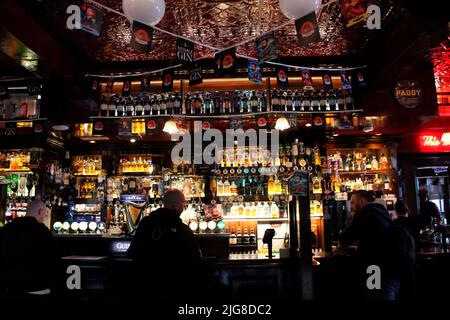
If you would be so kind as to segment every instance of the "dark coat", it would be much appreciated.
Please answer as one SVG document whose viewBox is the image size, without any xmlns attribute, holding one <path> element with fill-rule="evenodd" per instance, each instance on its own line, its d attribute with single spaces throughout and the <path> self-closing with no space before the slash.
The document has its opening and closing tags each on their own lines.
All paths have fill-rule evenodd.
<svg viewBox="0 0 450 320">
<path fill-rule="evenodd" d="M 382 264 L 385 251 L 384 244 L 384 236 L 385 232 L 392 224 L 392 220 L 387 210 L 383 205 L 376 203 L 370 203 L 357 212 L 354 216 L 349 226 L 340 234 L 339 239 L 340 243 L 344 246 L 349 246 L 353 241 L 358 241 L 358 254 L 363 264 L 367 265 L 374 264 L 378 265 Z"/>
<path fill-rule="evenodd" d="M 152 213 L 141 221 L 127 253 L 132 260 L 136 274 L 138 285 L 136 289 L 146 296 L 164 299 L 183 296 L 189 293 L 199 276 L 201 259 L 201 254 L 193 233 L 186 224 L 182 222 L 178 214 L 172 210 L 161 208 Z"/>
<path fill-rule="evenodd" d="M 52 288 L 54 283 L 53 277 L 55 273 L 56 263 L 56 254 L 52 236 L 49 230 L 44 224 L 40 223 L 33 217 L 22 217 L 15 219 L 0 229 L 0 270 L 1 274 L 0 283 L 0 287 L 14 293 L 23 293 Z"/>
</svg>

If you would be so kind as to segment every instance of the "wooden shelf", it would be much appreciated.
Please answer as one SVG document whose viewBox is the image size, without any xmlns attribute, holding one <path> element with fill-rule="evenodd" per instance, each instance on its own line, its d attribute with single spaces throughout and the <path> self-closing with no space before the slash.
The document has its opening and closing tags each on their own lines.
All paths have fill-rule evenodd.
<svg viewBox="0 0 450 320">
<path fill-rule="evenodd" d="M 367 170 L 351 171 L 339 170 L 338 172 L 341 174 L 373 174 L 388 173 L 392 173 L 396 170 L 392 169 L 383 169 L 381 170 Z"/>
</svg>

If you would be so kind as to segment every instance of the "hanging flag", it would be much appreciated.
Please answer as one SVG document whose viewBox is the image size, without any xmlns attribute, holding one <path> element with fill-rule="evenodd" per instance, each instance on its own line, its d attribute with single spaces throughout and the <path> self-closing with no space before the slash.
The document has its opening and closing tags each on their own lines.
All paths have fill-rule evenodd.
<svg viewBox="0 0 450 320">
<path fill-rule="evenodd" d="M 41 92 L 41 85 L 40 83 L 36 81 L 33 81 L 27 84 L 27 91 L 30 96 L 37 95 L 39 95 Z"/>
<path fill-rule="evenodd" d="M 312 118 L 312 122 L 315 128 L 316 127 L 324 127 L 325 123 L 325 116 L 322 114 L 314 114 Z"/>
<path fill-rule="evenodd" d="M 194 43 L 190 41 L 181 38 L 177 38 L 176 41 L 176 55 L 178 62 L 182 63 L 184 65 L 190 65 L 194 60 Z"/>
<path fill-rule="evenodd" d="M 262 36 L 256 39 L 256 43 L 257 53 L 260 65 L 261 64 L 270 61 L 274 60 L 274 59 L 278 58 L 277 50 L 275 42 L 274 34 L 273 33 L 269 33 Z"/>
<path fill-rule="evenodd" d="M 158 126 L 158 120 L 152 119 L 151 119 L 147 121 L 146 126 L 146 133 L 147 135 L 157 133 L 159 131 Z"/>
<path fill-rule="evenodd" d="M 131 79 L 125 79 L 123 82 L 122 92 L 122 96 L 129 96 L 131 91 Z"/>
<path fill-rule="evenodd" d="M 298 46 L 305 46 L 321 39 L 316 15 L 314 11 L 296 20 L 295 23 L 297 33 L 298 41 Z"/>
<path fill-rule="evenodd" d="M 102 120 L 98 120 L 94 122 L 93 129 L 93 133 L 99 135 L 103 134 L 104 126 L 105 125 L 103 121 Z"/>
<path fill-rule="evenodd" d="M 331 90 L 333 90 L 333 86 L 332 79 L 330 74 L 323 74 L 322 77 L 322 86 L 324 91 L 327 92 Z"/>
<path fill-rule="evenodd" d="M 268 127 L 269 119 L 267 115 L 259 115 L 258 117 L 257 115 L 256 122 L 259 129 L 267 128 Z"/>
<path fill-rule="evenodd" d="M 199 84 L 203 82 L 201 67 L 197 67 L 195 68 L 190 70 L 189 79 L 189 86 L 191 86 Z"/>
<path fill-rule="evenodd" d="M 163 71 L 162 76 L 162 90 L 163 92 L 172 91 L 173 89 L 173 82 L 174 76 L 173 69 L 171 69 Z"/>
<path fill-rule="evenodd" d="M 283 67 L 277 67 L 277 83 L 279 87 L 288 87 L 288 81 L 287 68 Z"/>
<path fill-rule="evenodd" d="M 343 23 L 346 27 L 350 27 L 366 21 L 370 15 L 370 13 L 367 13 L 368 1 L 366 0 L 343 0 L 341 3 L 341 13 L 340 15 Z"/>
<path fill-rule="evenodd" d="M 360 88 L 366 87 L 367 84 L 365 79 L 364 74 L 362 71 L 358 71 L 357 74 L 357 86 Z"/>
<path fill-rule="evenodd" d="M 303 85 L 303 89 L 310 90 L 314 89 L 313 88 L 312 80 L 311 75 L 309 70 L 302 70 L 301 73 L 302 81 Z"/>
<path fill-rule="evenodd" d="M 235 117 L 230 120 L 230 129 L 235 129 L 233 130 L 242 129 L 244 128 L 242 118 L 240 117 Z"/>
<path fill-rule="evenodd" d="M 106 83 L 106 87 L 105 92 L 108 93 L 113 93 L 114 79 L 110 79 L 112 78 L 108 79 Z"/>
<path fill-rule="evenodd" d="M 104 13 L 101 8 L 93 4 L 85 2 L 80 6 L 81 11 L 81 15 L 80 24 L 81 29 L 98 37 L 100 36 Z"/>
<path fill-rule="evenodd" d="M 150 83 L 151 85 L 150 77 L 148 76 L 143 76 L 141 79 L 141 84 L 140 86 L 141 92 L 149 92 L 150 90 Z"/>
<path fill-rule="evenodd" d="M 260 84 L 262 84 L 262 73 L 261 73 L 259 64 L 256 61 L 248 60 L 248 77 L 249 81 L 254 82 Z"/>
<path fill-rule="evenodd" d="M 137 21 L 133 21 L 132 27 L 131 40 L 130 44 L 132 48 L 144 52 L 150 52 L 151 48 L 153 33 L 153 28 L 147 25 L 141 23 Z"/>
<path fill-rule="evenodd" d="M 220 52 L 215 54 L 215 72 L 216 76 L 221 76 L 219 77 L 228 76 L 233 76 L 236 72 L 236 61 L 237 63 L 235 48 L 232 48 L 225 51 Z"/>
<path fill-rule="evenodd" d="M 337 128 L 341 130 L 351 129 L 355 129 L 354 128 L 352 121 L 352 118 L 350 113 L 343 113 L 341 114 L 340 114 L 338 123 Z"/>
<path fill-rule="evenodd" d="M 350 80 L 348 75 L 346 71 L 341 71 L 340 78 L 341 76 L 342 88 L 346 90 L 347 90 L 352 88 Z"/>
</svg>

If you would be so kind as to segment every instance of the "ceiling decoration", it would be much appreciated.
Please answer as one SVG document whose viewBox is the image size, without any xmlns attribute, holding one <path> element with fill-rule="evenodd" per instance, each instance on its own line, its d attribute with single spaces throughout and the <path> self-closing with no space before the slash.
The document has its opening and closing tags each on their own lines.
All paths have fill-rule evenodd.
<svg viewBox="0 0 450 320">
<path fill-rule="evenodd" d="M 166 0 L 166 14 L 157 27 L 218 48 L 224 48 L 232 46 L 256 35 L 259 30 L 264 33 L 290 21 L 281 13 L 277 0 L 264 0 L 224 1 L 211 0 L 203 1 L 181 0 Z M 66 7 L 75 2 L 68 0 L 59 1 L 42 1 L 40 10 L 28 10 L 31 15 L 46 25 L 50 32 L 76 51 L 96 62 L 174 60 L 175 38 L 155 30 L 151 53 L 144 53 L 134 50 L 129 46 L 130 38 L 130 23 L 126 18 L 110 12 L 105 14 L 101 37 L 96 37 L 79 30 L 67 30 L 66 25 Z M 364 24 L 347 29 L 341 22 L 339 0 L 327 5 L 330 0 L 323 0 L 323 6 L 317 13 L 322 40 L 302 48 L 298 46 L 294 22 L 275 32 L 280 57 L 295 57 L 299 56 L 314 57 L 340 56 L 358 53 L 365 45 L 376 31 L 368 30 Z M 397 16 L 398 6 L 393 0 L 377 1 L 382 13 L 382 25 L 387 24 Z M 256 57 L 254 40 L 237 48 L 237 54 Z M 97 0 L 101 4 L 122 12 L 122 0 Z M 196 58 L 213 56 L 212 50 L 196 45 Z"/>
</svg>

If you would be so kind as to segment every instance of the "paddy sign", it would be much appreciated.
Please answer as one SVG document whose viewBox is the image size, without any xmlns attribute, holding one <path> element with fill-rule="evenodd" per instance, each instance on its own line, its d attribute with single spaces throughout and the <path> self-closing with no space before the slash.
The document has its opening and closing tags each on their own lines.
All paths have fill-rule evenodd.
<svg viewBox="0 0 450 320">
<path fill-rule="evenodd" d="M 406 108 L 411 108 L 409 109 L 416 108 L 421 103 L 422 99 L 422 90 L 418 82 L 413 80 L 402 80 L 396 83 L 395 90 L 395 97 L 399 104 Z"/>
</svg>

